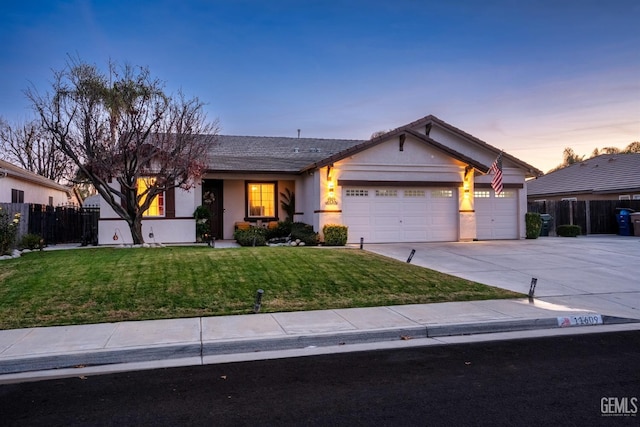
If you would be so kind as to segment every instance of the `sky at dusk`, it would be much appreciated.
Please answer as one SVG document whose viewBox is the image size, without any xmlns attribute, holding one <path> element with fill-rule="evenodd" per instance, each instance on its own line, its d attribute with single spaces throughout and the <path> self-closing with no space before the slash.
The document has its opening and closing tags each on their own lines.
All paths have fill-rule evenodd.
<svg viewBox="0 0 640 427">
<path fill-rule="evenodd" d="M 153 76 L 165 81 L 168 93 L 180 91 L 205 102 L 209 119 L 219 119 L 222 135 L 296 136 L 299 128 L 302 137 L 367 139 L 376 131 L 393 129 L 431 114 L 545 171 L 560 164 L 565 146 L 588 156 L 597 147 L 616 146 L 620 148 L 640 139 L 640 0 L 471 0 L 411 1 L 216 0 L 34 1 L 4 1 L 0 7 L 0 116 L 13 124 L 34 118 L 24 92 L 29 86 L 44 94 L 50 87 L 53 71 L 63 69 L 70 55 L 106 69 L 108 61 L 149 67 Z"/>
</svg>

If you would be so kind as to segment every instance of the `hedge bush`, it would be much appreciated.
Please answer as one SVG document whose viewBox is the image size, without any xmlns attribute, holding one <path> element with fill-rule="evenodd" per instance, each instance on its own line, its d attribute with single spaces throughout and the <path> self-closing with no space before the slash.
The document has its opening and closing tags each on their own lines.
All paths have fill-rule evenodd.
<svg viewBox="0 0 640 427">
<path fill-rule="evenodd" d="M 525 214 L 526 234 L 526 239 L 536 239 L 539 237 L 542 227 L 542 216 L 538 213 L 532 212 L 528 212 Z"/>
<path fill-rule="evenodd" d="M 325 246 L 345 246 L 347 241 L 348 232 L 348 228 L 347 226 L 332 224 L 328 224 L 323 227 L 324 241 Z"/>
<path fill-rule="evenodd" d="M 581 227 L 578 225 L 559 225 L 556 230 L 558 236 L 567 237 L 576 237 L 581 234 Z"/>
<path fill-rule="evenodd" d="M 20 242 L 19 247 L 23 249 L 27 249 L 32 250 L 37 249 L 41 249 L 41 240 L 42 240 L 41 236 L 34 234 L 26 234 L 22 236 Z"/>
<path fill-rule="evenodd" d="M 236 230 L 234 233 L 234 238 L 240 246 L 266 246 L 266 238 L 267 230 L 263 228 L 259 227 L 252 227 L 247 230 Z"/>
<path fill-rule="evenodd" d="M 308 246 L 317 246 L 319 239 L 318 233 L 316 233 L 311 225 L 299 222 L 291 223 L 291 241 L 299 240 L 304 243 Z"/>
</svg>

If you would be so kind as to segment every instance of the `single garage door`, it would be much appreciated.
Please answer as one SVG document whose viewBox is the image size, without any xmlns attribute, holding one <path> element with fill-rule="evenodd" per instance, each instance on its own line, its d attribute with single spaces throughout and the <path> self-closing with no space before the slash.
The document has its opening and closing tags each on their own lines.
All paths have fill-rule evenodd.
<svg viewBox="0 0 640 427">
<path fill-rule="evenodd" d="M 518 199 L 516 190 L 504 190 L 498 197 L 493 190 L 478 189 L 474 191 L 474 207 L 476 214 L 477 238 L 481 240 L 510 239 L 519 239 L 518 220 Z"/>
<path fill-rule="evenodd" d="M 343 222 L 349 227 L 347 240 L 351 243 L 358 243 L 362 237 L 365 242 L 374 243 L 409 242 L 458 241 L 458 213 L 457 190 L 452 188 L 397 188 L 345 187 L 343 191 Z"/>
</svg>

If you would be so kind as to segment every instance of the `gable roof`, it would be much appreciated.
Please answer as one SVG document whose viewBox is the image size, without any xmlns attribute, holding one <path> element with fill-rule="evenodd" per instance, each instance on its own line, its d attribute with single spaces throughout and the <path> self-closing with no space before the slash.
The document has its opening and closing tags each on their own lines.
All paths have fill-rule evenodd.
<svg viewBox="0 0 640 427">
<path fill-rule="evenodd" d="M 58 183 L 45 177 L 21 168 L 6 161 L 0 159 L 0 178 L 3 176 L 7 176 L 57 190 L 66 192 L 70 195 L 72 192 L 72 188 Z"/>
<path fill-rule="evenodd" d="M 210 149 L 208 163 L 210 172 L 256 172 L 291 173 L 296 174 L 326 166 L 387 141 L 391 138 L 405 134 L 409 134 L 423 143 L 434 147 L 486 174 L 490 166 L 482 163 L 450 148 L 430 137 L 428 131 L 434 125 L 445 129 L 473 145 L 478 146 L 497 156 L 501 151 L 481 140 L 452 126 L 432 115 L 428 116 L 368 140 L 357 140 L 277 137 L 235 136 L 220 135 Z M 543 175 L 541 171 L 526 163 L 504 152 L 503 157 L 526 171 L 528 176 L 536 176 Z M 423 126 L 428 130 L 425 134 L 414 131 Z"/>
<path fill-rule="evenodd" d="M 526 183 L 528 196 L 544 196 L 581 194 L 586 193 L 599 194 L 640 191 L 640 153 L 627 153 L 625 154 L 611 154 L 601 155 L 552 172 Z"/>
</svg>

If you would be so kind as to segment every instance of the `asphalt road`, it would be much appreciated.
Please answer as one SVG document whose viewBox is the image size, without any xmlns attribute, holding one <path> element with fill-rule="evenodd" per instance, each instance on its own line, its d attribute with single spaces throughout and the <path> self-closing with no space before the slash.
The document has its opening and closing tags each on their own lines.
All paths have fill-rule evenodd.
<svg viewBox="0 0 640 427">
<path fill-rule="evenodd" d="M 0 386 L 0 425 L 43 425 L 118 425 L 205 425 L 209 426 L 230 425 L 327 425 L 425 426 L 444 425 L 581 425 L 640 425 L 640 331 L 631 332 L 581 335 L 509 341 L 378 351 L 136 372 L 121 374 L 56 380 Z"/>
</svg>

